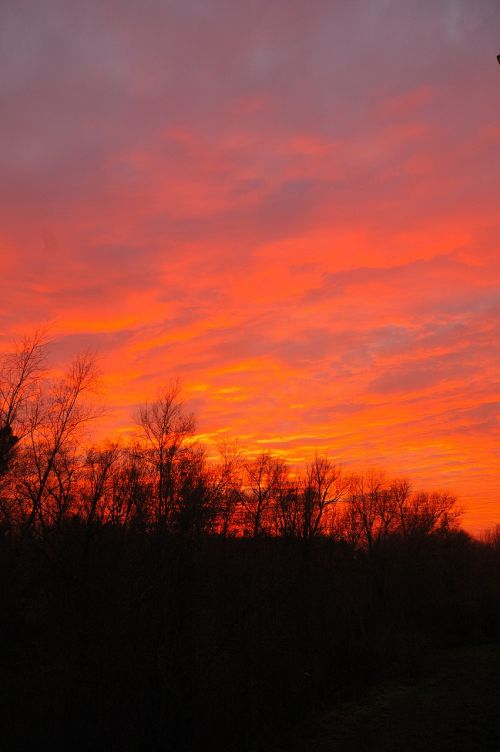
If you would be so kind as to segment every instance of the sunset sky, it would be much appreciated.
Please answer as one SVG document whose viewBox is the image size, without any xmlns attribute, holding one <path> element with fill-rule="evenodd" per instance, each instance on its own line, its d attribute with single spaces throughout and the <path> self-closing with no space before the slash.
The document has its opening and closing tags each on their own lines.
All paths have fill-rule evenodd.
<svg viewBox="0 0 500 752">
<path fill-rule="evenodd" d="M 416 486 L 455 491 L 466 509 L 465 525 L 474 532 L 500 521 L 499 443 L 500 197 L 500 9 L 499 0 L 84 0 L 5 0 L 0 9 L 0 160 L 1 346 L 41 321 L 52 325 L 54 364 L 89 346 L 100 354 L 109 410 L 97 433 L 129 435 L 135 405 L 154 396 L 158 387 L 179 376 L 204 440 L 237 437 L 246 451 L 272 450 L 298 463 L 324 449 L 349 469 L 376 467 L 413 480 Z"/>
</svg>

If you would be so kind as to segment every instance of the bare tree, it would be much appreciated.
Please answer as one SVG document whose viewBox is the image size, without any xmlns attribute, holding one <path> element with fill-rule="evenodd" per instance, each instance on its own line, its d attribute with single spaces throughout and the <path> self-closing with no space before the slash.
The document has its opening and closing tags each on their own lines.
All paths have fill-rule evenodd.
<svg viewBox="0 0 500 752">
<path fill-rule="evenodd" d="M 480 539 L 483 543 L 489 547 L 497 551 L 500 551 L 500 524 L 496 524 L 495 526 L 485 529 L 480 537 Z"/>
<path fill-rule="evenodd" d="M 455 496 L 447 492 L 434 492 L 430 493 L 420 492 L 411 496 L 405 506 L 403 514 L 403 523 L 406 536 L 413 535 L 434 535 L 440 533 L 445 533 L 456 527 L 461 515 L 461 511 L 457 506 L 457 500 Z"/>
<path fill-rule="evenodd" d="M 213 482 L 213 475 L 207 467 L 204 448 L 199 444 L 191 444 L 180 454 L 176 467 L 176 489 L 172 519 L 172 528 L 175 532 L 192 535 L 215 530 L 217 513 L 217 488 Z"/>
<path fill-rule="evenodd" d="M 126 448 L 120 452 L 120 458 L 110 470 L 108 497 L 103 506 L 102 517 L 113 524 L 124 525 L 133 524 L 145 530 L 152 520 L 154 505 L 152 499 L 154 492 L 154 482 L 151 478 L 150 465 L 146 459 L 144 449 L 137 445 Z"/>
<path fill-rule="evenodd" d="M 393 497 L 401 535 L 406 538 L 407 530 L 407 516 L 406 512 L 411 493 L 411 483 L 406 479 L 395 479 L 391 485 L 391 493 Z"/>
<path fill-rule="evenodd" d="M 235 442 L 224 441 L 219 445 L 220 461 L 212 469 L 212 484 L 215 504 L 217 509 L 216 532 L 223 537 L 227 537 L 236 531 L 238 527 L 237 513 L 242 493 L 242 476 L 243 462 L 241 454 Z"/>
<path fill-rule="evenodd" d="M 384 473 L 378 472 L 372 470 L 365 474 L 351 476 L 347 508 L 344 512 L 342 523 L 344 534 L 349 541 L 364 546 L 371 552 L 380 541 L 396 528 L 398 509 L 396 500 Z"/>
<path fill-rule="evenodd" d="M 342 499 L 348 487 L 340 469 L 325 456 L 316 455 L 313 461 L 306 466 L 306 475 L 303 486 L 300 531 L 301 537 L 305 539 L 312 538 L 322 531 L 322 525 L 328 512 L 332 516 L 336 504 Z"/>
<path fill-rule="evenodd" d="M 302 509 L 303 496 L 301 489 L 301 482 L 300 478 L 291 478 L 287 477 L 283 478 L 277 489 L 274 507 L 274 533 L 280 537 L 289 538 L 293 538 L 300 537 L 301 531 Z"/>
<path fill-rule="evenodd" d="M 32 526 L 37 518 L 42 522 L 43 506 L 54 495 L 54 486 L 60 485 L 61 479 L 57 477 L 57 470 L 64 452 L 68 452 L 84 424 L 97 416 L 101 413 L 96 407 L 85 400 L 86 395 L 94 391 L 97 385 L 98 375 L 95 357 L 88 353 L 76 357 L 63 377 L 51 383 L 46 391 L 30 404 L 27 445 L 24 450 L 24 459 L 30 471 L 21 479 L 20 488 L 30 506 L 26 518 L 27 527 Z"/>
<path fill-rule="evenodd" d="M 159 528 L 166 528 L 175 508 L 176 477 L 176 466 L 186 445 L 186 440 L 194 434 L 195 426 L 194 416 L 186 411 L 184 404 L 180 399 L 180 386 L 177 382 L 159 392 L 157 399 L 153 402 L 147 403 L 139 409 L 138 421 L 142 429 L 148 454 L 156 475 L 156 522 Z"/>
<path fill-rule="evenodd" d="M 45 369 L 45 354 L 47 341 L 44 330 L 38 329 L 30 336 L 26 336 L 16 344 L 14 350 L 3 355 L 0 360 L 0 476 L 6 472 L 13 448 L 26 433 L 29 425 L 28 417 L 30 400 L 35 396 L 36 391 Z"/>
<path fill-rule="evenodd" d="M 68 515 L 77 511 L 75 504 L 79 489 L 78 484 L 81 468 L 81 464 L 77 446 L 74 442 L 66 446 L 62 446 L 54 461 L 51 476 L 51 482 L 47 484 L 46 501 L 44 505 L 44 518 L 40 517 L 43 523 L 52 526 L 59 525 Z"/>
<path fill-rule="evenodd" d="M 242 494 L 241 501 L 249 523 L 252 537 L 257 537 L 263 534 L 267 534 L 270 530 L 269 519 L 278 490 L 283 484 L 283 480 L 288 474 L 287 466 L 282 459 L 272 457 L 269 453 L 263 452 L 253 460 L 244 463 L 245 479 L 246 488 Z"/>
<path fill-rule="evenodd" d="M 119 461 L 121 454 L 120 446 L 113 442 L 103 447 L 91 447 L 87 452 L 83 465 L 83 485 L 80 496 L 81 504 L 79 512 L 87 526 L 105 519 L 107 502 L 112 493 L 113 471 Z"/>
<path fill-rule="evenodd" d="M 444 533 L 456 528 L 462 512 L 456 505 L 456 497 L 446 492 L 422 493 L 412 493 L 409 481 L 402 479 L 389 482 L 383 473 L 372 471 L 366 474 L 351 476 L 349 495 L 340 520 L 340 526 L 343 538 L 352 544 L 364 547 L 370 552 L 383 540 L 394 534 L 398 534 L 405 538 L 419 536 L 426 536 Z"/>
</svg>

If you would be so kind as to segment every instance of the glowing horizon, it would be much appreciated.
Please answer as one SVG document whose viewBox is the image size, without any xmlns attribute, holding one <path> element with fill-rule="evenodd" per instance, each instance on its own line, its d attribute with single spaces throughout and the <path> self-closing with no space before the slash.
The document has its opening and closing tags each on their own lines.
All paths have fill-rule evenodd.
<svg viewBox="0 0 500 752">
<path fill-rule="evenodd" d="M 499 435 L 500 189 L 497 182 L 500 141 L 500 70 L 496 61 L 500 12 L 496 0 L 427 2 L 361 2 L 185 0 L 171 3 L 103 2 L 24 1 L 1 8 L 0 36 L 4 59 L 2 82 L 0 245 L 2 262 L 0 347 L 41 321 L 53 322 L 55 361 L 88 346 L 100 354 L 110 409 L 97 434 L 127 435 L 136 404 L 154 398 L 157 387 L 179 376 L 201 432 L 208 441 L 224 435 L 237 438 L 248 452 L 271 449 L 296 464 L 322 450 L 353 469 L 377 467 L 393 476 L 410 478 L 417 487 L 450 489 L 467 509 L 463 524 L 474 532 L 500 522 Z"/>
</svg>

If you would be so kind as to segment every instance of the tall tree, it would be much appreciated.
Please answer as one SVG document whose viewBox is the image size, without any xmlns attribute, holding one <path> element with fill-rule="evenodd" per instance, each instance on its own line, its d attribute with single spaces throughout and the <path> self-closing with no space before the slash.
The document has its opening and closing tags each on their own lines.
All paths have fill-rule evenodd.
<svg viewBox="0 0 500 752">
<path fill-rule="evenodd" d="M 56 472 L 63 458 L 67 458 L 70 448 L 84 425 L 100 414 L 100 410 L 86 399 L 87 395 L 95 390 L 98 380 L 98 371 L 95 358 L 92 354 L 88 353 L 76 357 L 65 374 L 61 378 L 49 383 L 47 387 L 30 405 L 27 445 L 24 450 L 24 460 L 29 470 L 20 481 L 20 489 L 30 506 L 25 517 L 27 527 L 31 527 L 37 519 L 42 523 L 44 502 L 50 501 L 61 482 L 61 475 Z M 71 474 L 65 470 L 66 480 L 71 480 Z"/>
<path fill-rule="evenodd" d="M 159 528 L 167 528 L 175 510 L 177 483 L 177 471 L 180 459 L 186 447 L 186 440 L 194 434 L 195 426 L 194 416 L 187 411 L 180 397 L 180 384 L 177 381 L 159 392 L 156 400 L 139 407 L 138 421 L 141 426 L 148 456 L 156 477 L 156 523 Z"/>
<path fill-rule="evenodd" d="M 346 492 L 347 485 L 340 469 L 326 456 L 316 455 L 313 461 L 306 466 L 306 475 L 303 488 L 301 509 L 300 530 L 301 537 L 305 539 L 311 538 L 321 533 L 327 512 L 331 517 L 334 513 L 335 504 L 341 500 Z"/>
<path fill-rule="evenodd" d="M 252 537 L 257 537 L 270 532 L 270 519 L 279 489 L 282 487 L 284 479 L 288 473 L 285 462 L 272 456 L 267 452 L 263 452 L 254 459 L 244 463 L 245 477 L 245 488 L 240 498 L 249 524 Z"/>
<path fill-rule="evenodd" d="M 13 449 L 22 437 L 27 433 L 29 425 L 28 415 L 30 402 L 34 397 L 45 369 L 45 360 L 47 339 L 43 330 L 38 329 L 30 336 L 26 336 L 19 341 L 11 352 L 4 353 L 0 359 L 0 477 L 7 471 Z"/>
</svg>

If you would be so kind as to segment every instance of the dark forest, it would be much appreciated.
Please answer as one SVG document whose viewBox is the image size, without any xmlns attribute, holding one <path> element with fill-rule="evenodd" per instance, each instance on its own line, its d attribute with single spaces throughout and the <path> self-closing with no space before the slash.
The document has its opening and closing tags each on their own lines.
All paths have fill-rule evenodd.
<svg viewBox="0 0 500 752">
<path fill-rule="evenodd" d="M 391 679 L 416 683 L 437 650 L 493 643 L 500 637 L 500 533 L 492 530 L 477 541 L 461 528 L 459 503 L 451 493 L 416 491 L 406 479 L 389 479 L 381 473 L 348 474 L 326 456 L 315 455 L 300 474 L 292 473 L 285 461 L 266 452 L 248 459 L 232 444 L 222 445 L 216 462 L 194 438 L 195 422 L 183 403 L 178 385 L 171 385 L 137 411 L 137 442 L 125 446 L 110 442 L 91 447 L 84 439 L 85 427 L 100 411 L 92 397 L 99 377 L 92 355 L 78 356 L 59 379 L 50 378 L 46 366 L 47 344 L 36 334 L 3 357 L 0 390 L 0 656 L 3 749 L 199 750 L 214 747 L 221 750 L 291 749 L 292 740 L 317 710 L 359 696 L 378 683 Z"/>
</svg>

